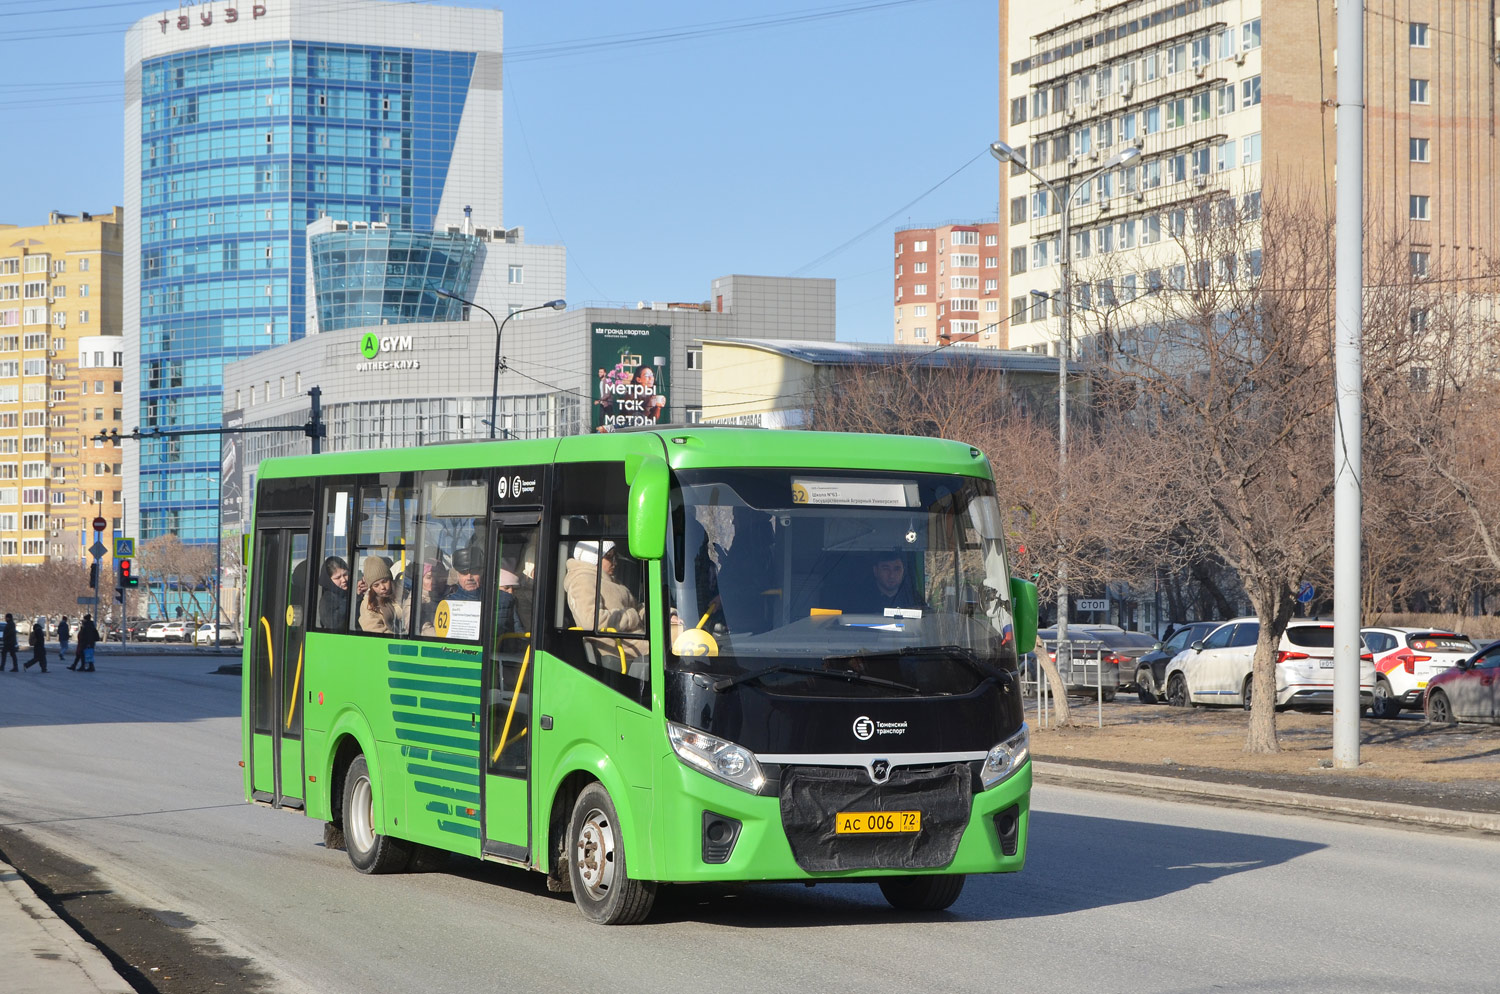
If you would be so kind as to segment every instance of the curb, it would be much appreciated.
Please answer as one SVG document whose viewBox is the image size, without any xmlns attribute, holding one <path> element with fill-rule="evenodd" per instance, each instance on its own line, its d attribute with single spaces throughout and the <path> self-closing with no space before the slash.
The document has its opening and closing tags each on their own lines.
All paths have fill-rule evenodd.
<svg viewBox="0 0 1500 994">
<path fill-rule="evenodd" d="M 24 994 L 64 994 L 90 992 L 101 994 L 134 994 L 135 989 L 122 978 L 98 947 L 85 939 L 52 911 L 9 864 L 0 861 L 0 901 L 17 910 L 7 910 L 0 917 L 4 924 L 0 945 L 9 955 L 6 990 Z"/>
<path fill-rule="evenodd" d="M 1454 810 L 1235 785 L 1077 766 L 1050 762 L 1033 762 L 1033 776 L 1038 782 L 1074 787 L 1104 789 L 1136 788 L 1187 800 L 1231 800 L 1262 807 L 1291 809 L 1317 816 L 1367 819 L 1391 822 L 1407 826 L 1475 831 L 1500 836 L 1500 814 Z"/>
</svg>

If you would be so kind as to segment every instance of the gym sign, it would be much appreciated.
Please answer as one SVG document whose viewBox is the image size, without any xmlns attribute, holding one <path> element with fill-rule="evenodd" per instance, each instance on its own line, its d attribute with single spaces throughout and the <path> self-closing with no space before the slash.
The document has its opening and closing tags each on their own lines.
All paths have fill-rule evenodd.
<svg viewBox="0 0 1500 994">
<path fill-rule="evenodd" d="M 356 364 L 356 371 L 416 370 L 420 368 L 420 361 L 415 359 L 382 359 L 381 356 L 392 353 L 409 352 L 414 350 L 412 335 L 388 336 L 380 336 L 373 332 L 367 332 L 362 337 L 360 344 L 360 353 L 366 361 Z"/>
<path fill-rule="evenodd" d="M 190 29 L 193 16 L 180 7 L 178 18 L 163 17 L 159 22 L 163 34 L 167 33 L 169 26 L 175 23 L 177 30 L 186 31 Z M 214 11 L 205 5 L 197 10 L 196 15 L 199 24 L 204 27 L 211 27 L 214 21 Z M 241 19 L 240 7 L 228 6 L 222 12 L 223 22 L 234 23 Z M 267 7 L 263 4 L 253 4 L 250 8 L 250 19 L 255 20 L 267 15 Z"/>
</svg>

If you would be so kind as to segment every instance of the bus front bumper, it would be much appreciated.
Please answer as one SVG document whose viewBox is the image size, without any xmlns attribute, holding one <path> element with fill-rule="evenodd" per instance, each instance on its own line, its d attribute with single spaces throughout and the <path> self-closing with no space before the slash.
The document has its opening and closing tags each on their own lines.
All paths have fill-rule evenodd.
<svg viewBox="0 0 1500 994">
<path fill-rule="evenodd" d="M 862 866 L 812 873 L 799 865 L 784 829 L 780 797 L 751 795 L 689 768 L 668 754 L 662 768 L 664 789 L 656 791 L 658 836 L 655 840 L 659 864 L 653 878 L 665 882 L 724 881 L 846 881 L 923 873 L 970 874 L 1020 871 L 1024 867 L 1028 829 L 1032 767 L 1029 761 L 1003 782 L 972 796 L 969 814 L 952 859 L 940 867 Z"/>
</svg>

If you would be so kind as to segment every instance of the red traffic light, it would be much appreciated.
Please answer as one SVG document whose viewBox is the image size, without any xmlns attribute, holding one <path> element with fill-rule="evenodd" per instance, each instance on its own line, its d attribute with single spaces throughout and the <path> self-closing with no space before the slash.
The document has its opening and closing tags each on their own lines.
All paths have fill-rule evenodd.
<svg viewBox="0 0 1500 994">
<path fill-rule="evenodd" d="M 132 563 L 130 559 L 120 559 L 119 564 L 121 587 L 133 587 L 138 585 L 138 579 L 132 574 Z"/>
</svg>

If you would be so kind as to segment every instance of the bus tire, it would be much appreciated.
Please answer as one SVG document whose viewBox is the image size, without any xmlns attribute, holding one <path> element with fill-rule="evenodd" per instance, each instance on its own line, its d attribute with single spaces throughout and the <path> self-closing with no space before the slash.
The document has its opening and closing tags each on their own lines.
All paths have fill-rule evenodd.
<svg viewBox="0 0 1500 994">
<path fill-rule="evenodd" d="M 916 876 L 883 878 L 879 881 L 880 890 L 889 904 L 897 910 L 922 912 L 933 912 L 946 910 L 959 898 L 967 877 L 961 874 L 929 874 Z"/>
<path fill-rule="evenodd" d="M 365 757 L 358 754 L 351 763 L 344 779 L 343 810 L 344 842 L 350 861 L 361 873 L 374 874 L 401 872 L 408 866 L 413 851 L 409 843 L 374 832 L 374 789 Z"/>
<path fill-rule="evenodd" d="M 618 815 L 607 790 L 594 781 L 583 789 L 574 805 L 567 837 L 568 871 L 574 900 L 586 918 L 598 924 L 611 925 L 635 924 L 644 920 L 651 910 L 656 894 L 656 883 L 629 878 Z"/>
</svg>

